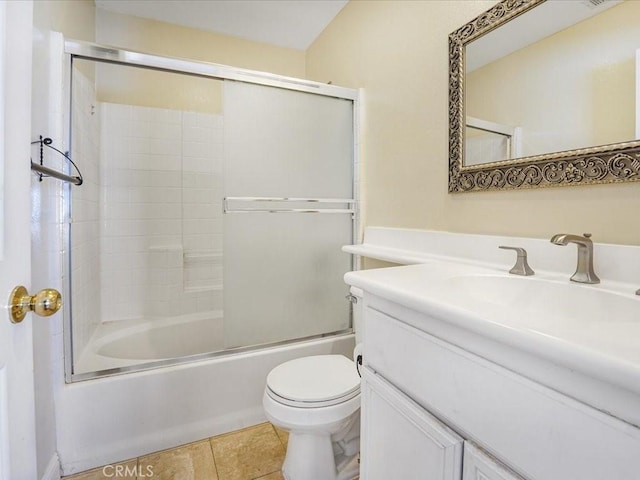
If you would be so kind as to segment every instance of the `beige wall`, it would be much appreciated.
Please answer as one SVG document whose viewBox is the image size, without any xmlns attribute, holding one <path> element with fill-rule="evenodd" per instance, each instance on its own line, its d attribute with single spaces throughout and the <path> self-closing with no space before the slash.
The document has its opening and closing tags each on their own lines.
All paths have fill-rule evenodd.
<svg viewBox="0 0 640 480">
<path fill-rule="evenodd" d="M 136 17 L 114 13 L 99 9 L 97 13 L 96 28 L 96 36 L 97 42 L 125 48 L 163 55 L 217 63 L 299 77 L 304 76 L 305 61 L 304 52 L 204 31 Z"/>
<path fill-rule="evenodd" d="M 93 0 L 36 0 L 34 3 L 34 25 L 37 29 L 63 32 L 67 37 L 75 39 L 94 42 L 95 38 L 95 5 Z"/>
<path fill-rule="evenodd" d="M 640 1 L 628 1 L 482 67 L 467 75 L 465 96 L 467 115 L 507 125 L 522 127 L 522 155 L 526 156 L 628 141 L 635 138 L 635 102 L 629 100 L 635 98 L 635 54 L 640 45 Z"/>
<path fill-rule="evenodd" d="M 34 4 L 34 26 L 41 31 L 53 30 L 61 32 L 68 38 L 100 43 L 143 52 L 198 60 L 303 78 L 305 77 L 305 56 L 304 52 L 203 31 L 96 9 L 93 0 L 37 0 Z M 98 71 L 99 100 L 110 102 L 194 111 L 221 112 L 221 81 L 175 75 L 122 67 L 100 65 Z M 92 62 L 78 62 L 79 69 L 90 78 L 94 78 Z"/>
<path fill-rule="evenodd" d="M 635 220 L 640 209 L 640 183 L 538 189 L 534 190 L 453 194 L 447 194 L 448 160 L 448 34 L 495 3 L 491 1 L 384 1 L 352 0 L 307 51 L 307 75 L 310 79 L 364 89 L 364 111 L 361 154 L 364 166 L 364 223 L 370 225 L 433 229 L 449 231 L 548 238 L 556 232 L 592 232 L 596 242 L 640 244 L 640 223 Z"/>
<path fill-rule="evenodd" d="M 61 32 L 67 38 L 91 42 L 95 42 L 96 24 L 95 20 L 96 8 L 93 0 L 35 0 L 34 5 L 34 17 L 33 22 L 36 33 L 34 44 L 44 39 L 44 32 L 50 31 Z M 88 77 L 93 80 L 95 76 L 95 70 L 92 65 L 85 64 L 80 70 Z"/>
<path fill-rule="evenodd" d="M 96 42 L 143 52 L 210 62 L 303 78 L 305 74 L 305 53 L 300 51 L 174 25 L 110 12 L 98 9 L 96 24 Z M 221 112 L 221 82 L 193 77 L 161 74 L 143 70 L 110 67 L 100 69 L 98 76 L 98 88 L 100 101 L 195 111 Z"/>
<path fill-rule="evenodd" d="M 222 113 L 222 80 L 213 79 L 112 64 L 98 63 L 96 67 L 97 71 L 97 99 L 101 102 L 113 103 L 185 111 L 207 113 Z M 79 64 L 88 61 L 80 61 Z"/>
</svg>

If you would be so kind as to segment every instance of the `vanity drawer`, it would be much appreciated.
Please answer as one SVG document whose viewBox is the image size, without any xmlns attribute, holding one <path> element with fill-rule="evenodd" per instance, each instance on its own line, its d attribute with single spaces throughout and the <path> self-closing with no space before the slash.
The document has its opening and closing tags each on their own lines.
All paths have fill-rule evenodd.
<svg viewBox="0 0 640 480">
<path fill-rule="evenodd" d="M 517 472 L 530 480 L 560 479 L 567 480 L 639 479 L 640 475 L 637 459 L 640 455 L 640 430 L 484 359 L 438 339 L 380 311 L 366 307 L 364 322 L 364 360 L 365 364 L 456 431 L 463 437 L 476 443 Z"/>
</svg>

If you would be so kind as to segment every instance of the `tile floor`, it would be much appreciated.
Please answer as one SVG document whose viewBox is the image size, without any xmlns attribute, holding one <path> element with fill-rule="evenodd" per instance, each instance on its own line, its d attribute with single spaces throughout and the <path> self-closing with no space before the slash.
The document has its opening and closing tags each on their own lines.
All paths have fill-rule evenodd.
<svg viewBox="0 0 640 480">
<path fill-rule="evenodd" d="M 117 478 L 121 480 L 270 480 L 283 480 L 280 470 L 284 459 L 288 437 L 288 433 L 278 429 L 268 422 L 255 426 L 163 451 L 66 477 L 63 480 L 100 480 Z"/>
</svg>

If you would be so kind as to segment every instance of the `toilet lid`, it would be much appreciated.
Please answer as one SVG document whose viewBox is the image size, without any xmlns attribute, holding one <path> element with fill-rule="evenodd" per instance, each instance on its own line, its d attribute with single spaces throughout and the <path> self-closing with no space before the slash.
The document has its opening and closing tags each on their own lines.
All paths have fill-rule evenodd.
<svg viewBox="0 0 640 480">
<path fill-rule="evenodd" d="M 360 389 L 360 379 L 353 361 L 342 355 L 319 355 L 300 358 L 286 362 L 274 368 L 267 377 L 267 385 L 270 390 L 282 398 L 297 402 L 324 402 L 352 395 Z"/>
</svg>

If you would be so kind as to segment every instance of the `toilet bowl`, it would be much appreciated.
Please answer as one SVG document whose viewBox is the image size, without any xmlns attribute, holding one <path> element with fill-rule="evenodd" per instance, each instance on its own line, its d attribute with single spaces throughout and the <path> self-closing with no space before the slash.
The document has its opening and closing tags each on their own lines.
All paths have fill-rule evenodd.
<svg viewBox="0 0 640 480">
<path fill-rule="evenodd" d="M 275 367 L 268 375 L 263 400 L 264 411 L 269 421 L 276 426 L 289 432 L 287 451 L 282 470 L 285 480 L 351 480 L 359 476 L 359 465 L 358 461 L 360 433 L 360 378 L 354 361 L 342 355 L 318 355 L 291 360 Z M 358 331 L 361 308 L 361 291 L 351 289 L 354 298 L 354 328 L 358 342 Z"/>
<path fill-rule="evenodd" d="M 267 385 L 263 398 L 263 405 L 266 416 L 274 425 L 289 432 L 288 448 L 283 467 L 283 474 L 286 480 L 350 480 L 358 476 L 357 456 L 359 449 L 360 380 L 353 361 L 341 355 L 320 355 L 300 358 L 283 363 L 272 370 L 267 379 Z"/>
</svg>

